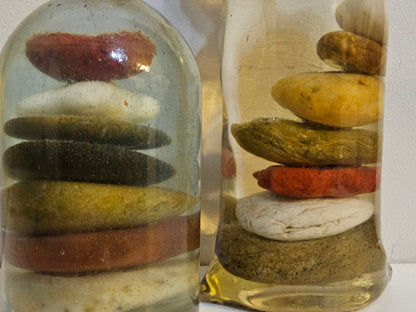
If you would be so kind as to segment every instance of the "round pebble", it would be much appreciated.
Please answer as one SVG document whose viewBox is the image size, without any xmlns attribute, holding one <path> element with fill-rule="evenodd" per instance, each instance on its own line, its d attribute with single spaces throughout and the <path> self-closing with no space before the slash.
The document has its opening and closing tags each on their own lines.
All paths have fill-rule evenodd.
<svg viewBox="0 0 416 312">
<path fill-rule="evenodd" d="M 293 112 L 297 116 L 313 122 L 330 126 L 341 127 L 355 127 L 370 124 L 378 121 L 383 117 L 384 93 L 384 83 L 380 80 L 374 77 L 360 74 L 342 73 L 306 73 L 304 74 L 298 74 L 281 79 L 272 87 L 272 96 L 277 103 Z"/>
<path fill-rule="evenodd" d="M 9 148 L 3 153 L 3 164 L 5 171 L 9 176 L 19 180 L 45 179 L 116 184 L 145 186 L 161 182 L 171 177 L 174 173 L 174 169 L 168 164 L 155 158 L 139 152 L 129 150 L 119 146 L 95 144 L 85 142 L 55 141 L 46 140 L 20 143 Z"/>
<path fill-rule="evenodd" d="M 368 74 L 369 75 L 384 75 L 385 71 L 385 64 L 386 60 L 382 45 L 375 41 L 353 33 L 342 31 L 337 31 L 335 32 L 331 32 L 323 36 L 319 41 L 317 45 L 317 52 L 319 56 L 325 63 L 338 69 L 340 68 L 347 72 Z"/>
<path fill-rule="evenodd" d="M 60 115 L 56 116 L 36 116 L 16 118 L 5 123 L 4 128 L 5 133 L 10 136 L 23 139 L 36 140 L 52 139 L 57 140 L 83 141 L 101 144 L 111 144 L 120 145 L 134 149 L 146 149 L 159 147 L 170 144 L 171 140 L 167 134 L 160 130 L 141 125 L 114 119 L 88 116 L 77 116 Z"/>
</svg>

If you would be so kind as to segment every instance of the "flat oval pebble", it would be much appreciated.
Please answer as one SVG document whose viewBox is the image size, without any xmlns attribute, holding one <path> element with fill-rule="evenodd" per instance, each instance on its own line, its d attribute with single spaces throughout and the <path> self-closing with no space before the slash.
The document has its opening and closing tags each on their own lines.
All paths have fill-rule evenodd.
<svg viewBox="0 0 416 312">
<path fill-rule="evenodd" d="M 190 216 L 174 217 L 143 226 L 126 229 L 48 236 L 26 236 L 13 232 L 8 232 L 4 237 L 4 256 L 7 262 L 17 267 L 38 272 L 51 272 L 60 274 L 106 271 L 123 268 L 136 267 L 140 265 L 150 264 L 194 250 L 199 249 L 199 213 Z"/>
<path fill-rule="evenodd" d="M 353 280 L 370 272 L 384 271 L 386 258 L 379 241 L 375 224 L 375 218 L 373 217 L 367 221 L 348 231 L 335 235 L 312 240 L 292 241 L 277 241 L 264 238 L 246 231 L 237 223 L 227 224 L 219 229 L 218 238 L 222 244 L 217 244 L 216 254 L 223 267 L 232 274 L 247 280 L 263 283 L 268 283 L 288 285 L 309 285 L 314 284 L 327 285 L 334 282 Z"/>
<path fill-rule="evenodd" d="M 341 168 L 308 168 L 277 166 L 271 166 L 263 170 L 252 173 L 257 180 L 258 185 L 277 194 L 298 198 L 333 197 L 344 197 L 374 192 L 380 185 L 380 173 L 379 168 L 375 167 Z"/>
<path fill-rule="evenodd" d="M 3 155 L 3 164 L 5 171 L 9 176 L 19 180 L 45 179 L 116 184 L 145 186 L 161 182 L 171 177 L 174 173 L 174 169 L 167 163 L 145 154 L 129 150 L 119 146 L 95 144 L 85 142 L 55 141 L 46 140 L 42 141 L 24 142 L 8 148 Z"/>
<path fill-rule="evenodd" d="M 24 116 L 45 115 L 84 115 L 117 119 L 134 122 L 138 122 L 150 119 L 156 116 L 159 111 L 159 103 L 153 98 L 144 94 L 131 91 L 115 85 L 111 83 L 96 81 L 88 81 L 73 84 L 36 94 L 22 100 L 17 106 L 17 115 L 20 117 Z"/>
<path fill-rule="evenodd" d="M 23 139 L 36 140 L 52 139 L 57 140 L 64 140 L 83 141 L 101 144 L 114 144 L 123 146 L 134 149 L 146 149 L 160 147 L 168 144 L 172 141 L 167 134 L 160 130 L 137 124 L 115 119 L 87 116 L 80 116 L 58 115 L 56 116 L 36 116 L 15 118 L 5 123 L 4 128 L 5 133 L 10 136 Z"/>
<path fill-rule="evenodd" d="M 337 22 L 342 29 L 348 31 L 358 34 L 377 41 L 381 43 L 385 42 L 387 29 L 385 15 L 385 1 L 363 0 L 345 0 L 336 8 L 336 18 Z"/>
<path fill-rule="evenodd" d="M 255 234 L 269 239 L 285 241 L 308 240 L 334 235 L 347 231 L 369 219 L 374 213 L 374 204 L 370 201 L 355 196 L 335 199 L 331 198 L 303 199 L 304 200 L 289 199 L 277 196 L 271 192 L 267 191 L 249 196 L 239 200 L 236 207 L 236 216 L 241 226 L 248 231 Z"/>
<path fill-rule="evenodd" d="M 196 298 L 195 289 L 198 289 L 199 257 L 194 251 L 186 254 L 171 258 L 152 265 L 130 269 L 76 276 L 61 276 L 38 273 L 22 270 L 7 264 L 8 285 L 5 289 L 5 298 L 14 311 L 47 312 L 70 311 L 99 312 L 132 311 L 139 309 L 146 309 L 150 306 L 154 307 L 156 311 L 162 311 L 166 302 L 187 303 Z M 196 307 L 189 307 L 190 311 Z"/>
<path fill-rule="evenodd" d="M 232 134 L 240 146 L 247 151 L 255 155 L 266 159 L 270 161 L 290 166 L 328 166 L 332 165 L 353 166 L 359 166 L 362 164 L 377 163 L 379 151 L 378 146 L 379 137 L 376 132 L 360 129 L 340 129 L 336 130 L 324 127 L 316 127 L 307 124 L 281 119 L 263 118 L 265 119 L 257 119 L 250 122 L 232 125 L 231 130 Z"/>
<path fill-rule="evenodd" d="M 156 47 L 152 41 L 140 32 L 134 32 L 120 31 L 122 32 L 94 35 L 85 35 L 66 33 L 54 33 L 36 34 L 26 42 L 26 55 L 32 64 L 41 71 L 53 78 L 60 80 L 76 81 L 93 80 L 107 81 L 115 79 L 121 79 L 133 76 L 143 71 L 149 71 L 149 67 L 156 52 Z"/>
<path fill-rule="evenodd" d="M 40 180 L 15 183 L 1 192 L 2 214 L 8 218 L 3 218 L 3 227 L 10 231 L 28 234 L 40 235 L 95 231 L 110 229 L 118 229 L 131 227 L 160 220 L 183 213 L 192 208 L 197 202 L 196 197 L 174 190 L 152 187 L 121 186 L 117 185 L 88 183 Z"/>
<path fill-rule="evenodd" d="M 330 126 L 341 127 L 355 127 L 370 124 L 378 121 L 383 117 L 384 93 L 384 83 L 380 80 L 374 77 L 360 74 L 342 73 L 305 73 L 291 76 L 281 79 L 272 87 L 272 96 L 277 103 L 293 112 L 297 116 L 310 121 Z"/>
<path fill-rule="evenodd" d="M 340 68 L 347 72 L 356 73 L 360 73 L 372 75 L 384 75 L 385 71 L 385 64 L 386 60 L 382 45 L 375 41 L 353 33 L 344 31 L 338 31 L 334 32 L 331 32 L 325 35 L 318 41 L 317 48 L 317 53 L 322 60 L 329 65 L 338 69 Z"/>
</svg>

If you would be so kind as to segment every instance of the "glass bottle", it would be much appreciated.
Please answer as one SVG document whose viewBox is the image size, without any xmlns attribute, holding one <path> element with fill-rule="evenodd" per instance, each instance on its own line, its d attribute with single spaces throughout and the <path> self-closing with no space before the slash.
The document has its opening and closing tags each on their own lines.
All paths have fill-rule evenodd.
<svg viewBox="0 0 416 312">
<path fill-rule="evenodd" d="M 222 52 L 222 83 L 225 106 L 223 156 L 223 180 L 221 196 L 221 216 L 216 245 L 216 257 L 209 267 L 200 287 L 204 299 L 223 304 L 235 304 L 262 311 L 300 311 L 304 312 L 353 311 L 368 305 L 380 295 L 390 279 L 390 270 L 380 239 L 380 178 L 382 146 L 382 129 L 387 31 L 385 0 L 226 0 L 224 4 L 224 46 Z"/>
<path fill-rule="evenodd" d="M 200 79 L 198 69 L 191 51 L 182 37 L 161 15 L 142 2 L 135 0 L 54 0 L 43 5 L 23 21 L 9 38 L 1 55 L 0 65 L 1 79 L 2 164 L 1 177 L 1 229 L 3 246 L 2 269 L 2 311 L 24 312 L 69 311 L 197 311 L 199 286 L 199 209 L 200 110 Z"/>
</svg>

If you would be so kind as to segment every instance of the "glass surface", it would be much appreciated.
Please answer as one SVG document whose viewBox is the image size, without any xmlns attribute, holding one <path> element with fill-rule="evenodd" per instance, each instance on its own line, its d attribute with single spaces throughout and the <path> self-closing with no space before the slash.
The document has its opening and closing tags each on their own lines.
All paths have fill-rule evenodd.
<svg viewBox="0 0 416 312">
<path fill-rule="evenodd" d="M 1 119 L 3 131 L 1 138 L 2 165 L 1 178 L 1 219 L 3 246 L 3 310 L 18 312 L 35 311 L 197 311 L 199 272 L 199 241 L 200 81 L 198 69 L 192 53 L 182 37 L 163 17 L 141 1 L 91 0 L 64 0 L 47 2 L 24 20 L 9 38 L 1 55 Z"/>
<path fill-rule="evenodd" d="M 285 0 L 243 1 L 229 0 L 224 2 L 224 44 L 222 52 L 222 82 L 225 106 L 222 167 L 221 218 L 217 237 L 216 256 L 201 285 L 202 296 L 207 300 L 227 304 L 235 304 L 263 311 L 350 311 L 360 309 L 378 297 L 390 279 L 390 271 L 380 239 L 379 226 L 384 83 L 387 37 L 385 4 L 383 0 Z"/>
</svg>

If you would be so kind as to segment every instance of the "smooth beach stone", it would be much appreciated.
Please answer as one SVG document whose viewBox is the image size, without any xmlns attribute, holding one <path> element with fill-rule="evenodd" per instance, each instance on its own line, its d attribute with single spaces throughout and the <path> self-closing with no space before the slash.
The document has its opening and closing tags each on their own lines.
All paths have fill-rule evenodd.
<svg viewBox="0 0 416 312">
<path fill-rule="evenodd" d="M 10 147 L 3 153 L 3 164 L 6 174 L 16 179 L 21 180 L 44 179 L 89 182 L 130 185 L 145 186 L 161 182 L 171 177 L 174 173 L 174 169 L 168 164 L 151 156 L 114 145 L 93 144 L 85 142 L 57 141 L 44 140 L 20 143 Z"/>
<path fill-rule="evenodd" d="M 236 222 L 224 226 L 219 229 L 216 253 L 221 264 L 228 272 L 244 279 L 257 282 L 290 285 L 305 285 L 316 284 L 323 285 L 334 282 L 354 280 L 368 273 L 384 270 L 386 258 L 378 239 L 374 216 L 366 222 L 348 231 L 335 235 L 312 240 L 294 241 L 276 241 L 260 237 L 245 230 Z"/>
<path fill-rule="evenodd" d="M 92 272 L 102 272 L 115 269 L 126 268 L 155 263 L 159 261 L 195 250 L 199 248 L 199 236 L 200 222 L 199 213 L 188 216 L 178 216 L 137 227 L 125 229 L 56 235 L 36 236 L 27 236 L 12 232 L 2 233 L 4 237 L 4 256 L 7 262 L 17 267 L 38 272 L 46 272 L 60 274 L 74 274 Z"/>
<path fill-rule="evenodd" d="M 136 149 L 146 149 L 159 147 L 170 144 L 171 140 L 167 134 L 160 130 L 141 125 L 120 120 L 100 117 L 84 116 L 56 115 L 58 116 L 33 116 L 16 118 L 8 121 L 4 126 L 5 133 L 10 136 L 23 139 L 36 140 L 52 139 L 57 140 L 62 140 L 83 141 L 101 144 L 111 144 L 122 145 L 129 148 Z"/>
<path fill-rule="evenodd" d="M 125 270 L 114 271 L 97 274 L 89 274 L 77 276 L 63 276 L 51 275 L 22 270 L 7 264 L 7 286 L 5 290 L 5 296 L 8 303 L 14 311 L 47 312 L 70 311 L 106 312 L 123 311 L 131 311 L 145 309 L 149 306 L 155 307 L 156 312 L 160 302 L 167 302 L 171 305 L 175 304 L 189 302 L 191 297 L 196 299 L 195 289 L 198 289 L 199 273 L 199 257 L 194 251 L 186 254 L 164 260 L 154 264 Z"/>
<path fill-rule="evenodd" d="M 231 125 L 231 131 L 238 144 L 244 149 L 250 153 L 268 160 L 274 162 L 290 166 L 328 166 L 332 165 L 353 166 L 358 166 L 362 164 L 377 163 L 379 152 L 378 146 L 379 138 L 377 132 L 360 129 L 341 129 L 335 130 L 331 128 L 313 126 L 306 123 L 302 123 L 281 119 L 265 118 L 263 119 L 257 119 L 250 122 Z"/>
<path fill-rule="evenodd" d="M 272 95 L 274 100 L 281 106 L 290 110 L 297 116 L 310 121 L 330 126 L 341 127 L 352 127 L 361 126 L 376 122 L 383 117 L 384 95 L 384 83 L 380 80 L 374 77 L 366 75 L 347 73 L 324 73 L 307 73 L 294 75 L 281 79 L 275 83 L 272 89 Z"/>
<path fill-rule="evenodd" d="M 246 230 L 257 235 L 274 240 L 291 241 L 317 239 L 323 237 L 335 235 L 346 231 L 368 220 L 374 213 L 374 204 L 370 201 L 355 196 L 335 199 L 334 198 L 298 199 L 290 199 L 278 196 L 271 192 L 268 191 L 259 193 L 238 200 L 236 207 L 236 216 L 241 226 Z"/>
<path fill-rule="evenodd" d="M 29 39 L 26 43 L 26 55 L 32 64 L 38 69 L 47 75 L 58 80 L 76 81 L 93 80 L 107 81 L 115 79 L 121 79 L 133 76 L 143 71 L 149 71 L 149 67 L 156 52 L 156 47 L 152 41 L 140 32 L 134 32 L 120 31 L 122 32 L 93 35 L 86 35 L 66 33 L 54 33 L 36 34 Z"/>
<path fill-rule="evenodd" d="M 337 31 L 335 32 L 331 32 L 325 35 L 318 41 L 317 48 L 317 53 L 322 60 L 329 65 L 338 69 L 340 68 L 347 72 L 368 74 L 371 75 L 384 75 L 385 71 L 385 64 L 386 60 L 382 45 L 375 41 L 353 33 L 344 31 Z"/>
<path fill-rule="evenodd" d="M 153 98 L 145 94 L 134 92 L 107 82 L 93 81 L 86 81 L 77 83 L 54 89 L 30 96 L 21 101 L 17 106 L 17 113 L 18 117 L 40 115 L 84 115 L 113 118 L 134 122 L 138 122 L 150 119 L 156 116 L 159 111 L 159 103 Z"/>
<path fill-rule="evenodd" d="M 297 198 L 336 197 L 344 197 L 373 192 L 380 187 L 380 171 L 378 167 L 361 167 L 353 168 L 349 167 L 329 168 L 311 168 L 297 167 L 271 166 L 263 170 L 252 173 L 257 180 L 258 185 L 277 194 Z"/>
<path fill-rule="evenodd" d="M 34 180 L 17 183 L 3 190 L 1 194 L 3 228 L 20 233 L 40 235 L 95 231 L 106 229 L 117 229 L 126 228 L 156 221 L 184 213 L 192 208 L 197 202 L 197 198 L 182 192 L 162 188 L 129 186 L 44 180 Z"/>
<path fill-rule="evenodd" d="M 385 15 L 385 1 L 363 0 L 345 0 L 336 8 L 336 21 L 343 30 L 349 31 L 360 35 L 377 41 L 381 43 L 385 42 L 386 38 L 387 29 Z"/>
</svg>

